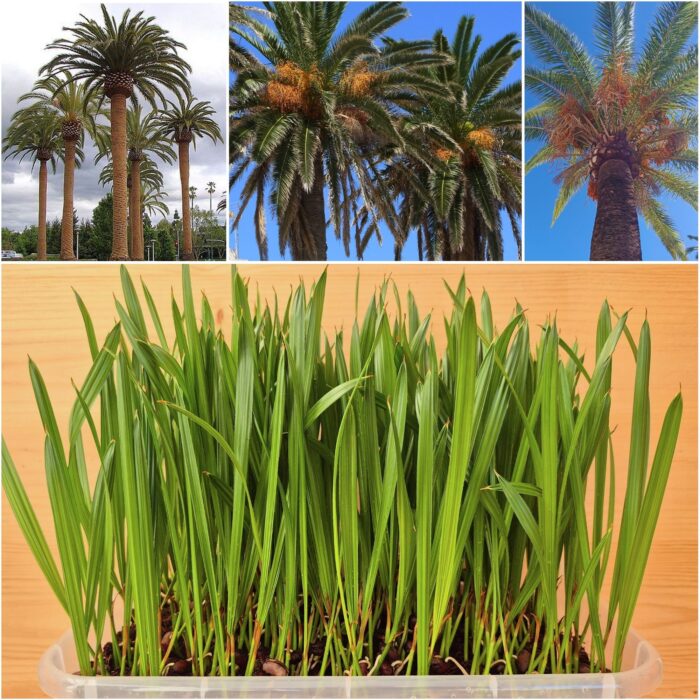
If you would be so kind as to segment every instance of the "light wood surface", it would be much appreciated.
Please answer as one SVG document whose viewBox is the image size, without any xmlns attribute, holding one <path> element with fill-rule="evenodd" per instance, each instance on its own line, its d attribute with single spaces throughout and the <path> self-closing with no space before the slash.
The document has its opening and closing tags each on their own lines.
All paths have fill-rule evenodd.
<svg viewBox="0 0 700 700">
<path fill-rule="evenodd" d="M 662 697 L 697 697 L 697 267 L 686 265 L 472 265 L 468 266 L 395 264 L 361 266 L 360 311 L 364 309 L 372 289 L 389 274 L 404 293 L 410 286 L 422 311 L 433 310 L 438 321 L 450 305 L 443 278 L 454 285 L 465 268 L 470 289 L 477 295 L 485 287 L 491 296 L 496 324 L 502 328 L 517 299 L 527 310 L 533 327 L 555 312 L 563 336 L 593 353 L 597 313 L 605 296 L 618 312 L 631 308 L 630 325 L 636 335 L 646 312 L 652 329 L 652 439 L 656 440 L 663 413 L 680 385 L 684 396 L 683 424 L 669 484 L 634 621 L 635 628 L 658 648 L 664 660 L 664 683 L 655 695 Z M 80 292 L 91 311 L 99 337 L 104 337 L 115 318 L 113 295 L 120 296 L 118 265 L 5 265 L 2 271 L 2 430 L 42 526 L 52 532 L 42 461 L 42 432 L 27 373 L 27 356 L 31 356 L 42 370 L 61 425 L 66 424 L 73 395 L 70 378 L 83 379 L 89 359 L 81 318 L 70 287 Z M 69 626 L 33 560 L 3 496 L 2 658 L 3 664 L 2 692 L 5 697 L 38 696 L 37 665 L 41 652 Z M 612 421 L 619 426 L 614 437 L 620 490 L 623 484 L 628 448 L 633 372 L 630 349 L 622 342 L 614 369 Z M 349 324 L 353 313 L 357 265 L 330 265 L 324 324 L 327 329 Z M 239 266 L 267 298 L 274 288 L 283 300 L 300 277 L 309 281 L 321 272 L 321 266 L 248 264 Z M 194 290 L 205 290 L 219 323 L 228 321 L 230 298 L 228 265 L 191 266 Z M 160 308 L 168 309 L 171 289 L 180 296 L 180 273 L 178 265 L 130 265 L 132 275 L 146 281 Z M 434 323 L 436 338 L 443 343 L 442 323 Z"/>
</svg>

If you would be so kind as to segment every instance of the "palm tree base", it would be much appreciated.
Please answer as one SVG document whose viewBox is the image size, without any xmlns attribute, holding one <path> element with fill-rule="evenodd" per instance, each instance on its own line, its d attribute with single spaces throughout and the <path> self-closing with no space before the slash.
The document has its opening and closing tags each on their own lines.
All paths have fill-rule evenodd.
<svg viewBox="0 0 700 700">
<path fill-rule="evenodd" d="M 129 256 L 125 256 L 111 255 L 109 259 L 110 261 L 114 261 L 127 262 L 131 260 Z"/>
<path fill-rule="evenodd" d="M 184 261 L 191 261 L 195 260 L 193 253 L 189 252 L 184 252 L 180 254 L 180 259 Z"/>
<path fill-rule="evenodd" d="M 67 256 L 61 255 L 60 258 L 61 261 L 76 261 L 76 257 L 73 255 Z"/>
</svg>

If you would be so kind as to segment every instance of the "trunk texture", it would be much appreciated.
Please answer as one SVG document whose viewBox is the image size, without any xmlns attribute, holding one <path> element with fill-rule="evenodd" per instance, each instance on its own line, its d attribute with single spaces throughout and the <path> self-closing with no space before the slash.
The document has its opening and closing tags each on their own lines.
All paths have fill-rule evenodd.
<svg viewBox="0 0 700 700">
<path fill-rule="evenodd" d="M 179 155 L 178 159 L 181 184 L 182 212 L 183 239 L 180 257 L 183 260 L 193 260 L 192 221 L 189 194 L 189 140 L 178 142 L 178 149 Z"/>
<path fill-rule="evenodd" d="M 41 160 L 39 172 L 39 212 L 38 229 L 37 256 L 38 260 L 47 260 L 46 226 L 46 213 L 47 191 L 47 164 L 46 160 Z"/>
<path fill-rule="evenodd" d="M 629 165 L 625 160 L 611 159 L 602 164 L 598 173 L 598 202 L 590 252 L 590 260 L 623 261 L 637 261 L 642 259 L 640 236 L 637 212 L 633 189 L 633 179 Z"/>
<path fill-rule="evenodd" d="M 73 208 L 75 159 L 76 143 L 73 139 L 64 139 L 65 157 L 64 163 L 63 208 L 61 231 L 60 260 L 75 260 L 73 241 L 74 232 L 73 227 Z"/>
<path fill-rule="evenodd" d="M 129 260 L 127 229 L 127 207 L 128 203 L 127 180 L 126 96 L 124 93 L 116 92 L 110 97 L 111 141 L 111 149 L 113 168 L 113 240 L 110 260 Z"/>
<path fill-rule="evenodd" d="M 130 160 L 131 182 L 129 212 L 131 235 L 131 254 L 130 256 L 132 260 L 144 260 L 144 245 L 140 196 L 141 192 L 140 173 L 140 160 Z"/>
<path fill-rule="evenodd" d="M 325 209 L 323 161 L 320 153 L 315 157 L 314 170 L 314 182 L 311 192 L 302 191 L 300 213 L 307 229 L 310 240 L 301 241 L 296 247 L 298 255 L 293 256 L 297 260 L 327 260 L 326 222 Z"/>
</svg>

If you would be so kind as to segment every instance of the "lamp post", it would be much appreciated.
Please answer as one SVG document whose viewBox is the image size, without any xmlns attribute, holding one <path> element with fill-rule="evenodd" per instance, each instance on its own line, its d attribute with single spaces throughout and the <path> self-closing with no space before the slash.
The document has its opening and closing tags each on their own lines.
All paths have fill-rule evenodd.
<svg viewBox="0 0 700 700">
<path fill-rule="evenodd" d="M 79 228 L 76 228 L 76 260 L 79 260 L 79 241 L 80 233 Z"/>
</svg>

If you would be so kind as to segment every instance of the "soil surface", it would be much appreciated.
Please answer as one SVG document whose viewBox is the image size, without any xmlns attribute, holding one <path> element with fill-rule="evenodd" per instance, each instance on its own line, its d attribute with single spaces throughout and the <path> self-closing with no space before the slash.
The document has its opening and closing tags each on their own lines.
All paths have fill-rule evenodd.
<svg viewBox="0 0 700 700">
<path fill-rule="evenodd" d="M 192 662 L 181 642 L 177 641 L 172 645 L 172 618 L 170 609 L 166 606 L 162 609 L 161 622 L 161 653 L 166 660 L 165 675 L 180 676 L 192 676 Z M 379 657 L 386 650 L 386 656 L 375 673 L 382 676 L 406 675 L 404 660 L 409 654 L 412 644 L 411 634 L 407 635 L 403 648 L 394 643 L 387 651 L 383 634 L 379 633 L 374 636 L 374 650 Z M 291 651 L 289 668 L 280 661 L 270 657 L 270 650 L 262 644 L 257 651 L 253 672 L 253 676 L 276 676 L 299 675 L 302 658 L 302 650 Z M 430 666 L 429 675 L 466 675 L 471 665 L 471 660 L 463 656 L 464 640 L 462 633 L 457 632 L 448 657 L 433 656 Z M 327 638 L 321 636 L 309 645 L 309 676 L 319 675 Z M 512 665 L 514 673 L 526 674 L 529 668 L 535 640 L 529 639 L 513 660 Z M 122 672 L 116 661 L 112 642 L 103 645 L 103 657 L 106 670 L 111 676 L 118 676 Z M 243 674 L 248 664 L 248 651 L 239 650 L 234 656 L 238 673 Z M 590 673 L 590 660 L 585 648 L 579 650 L 579 673 Z M 490 669 L 490 675 L 502 675 L 507 671 L 504 660 L 495 660 Z M 362 659 L 359 664 L 362 675 L 368 675 L 373 665 L 369 659 Z M 129 629 L 129 647 L 133 646 L 137 632 L 133 622 Z M 118 631 L 116 636 L 120 647 L 124 647 L 122 631 Z M 126 665 L 124 671 L 125 676 L 131 675 L 131 669 Z M 411 633 L 416 620 L 412 619 L 409 628 Z M 552 673 L 551 668 L 547 667 L 544 673 Z M 542 638 L 537 645 L 541 648 Z M 379 623 L 377 629 L 384 629 Z"/>
</svg>

